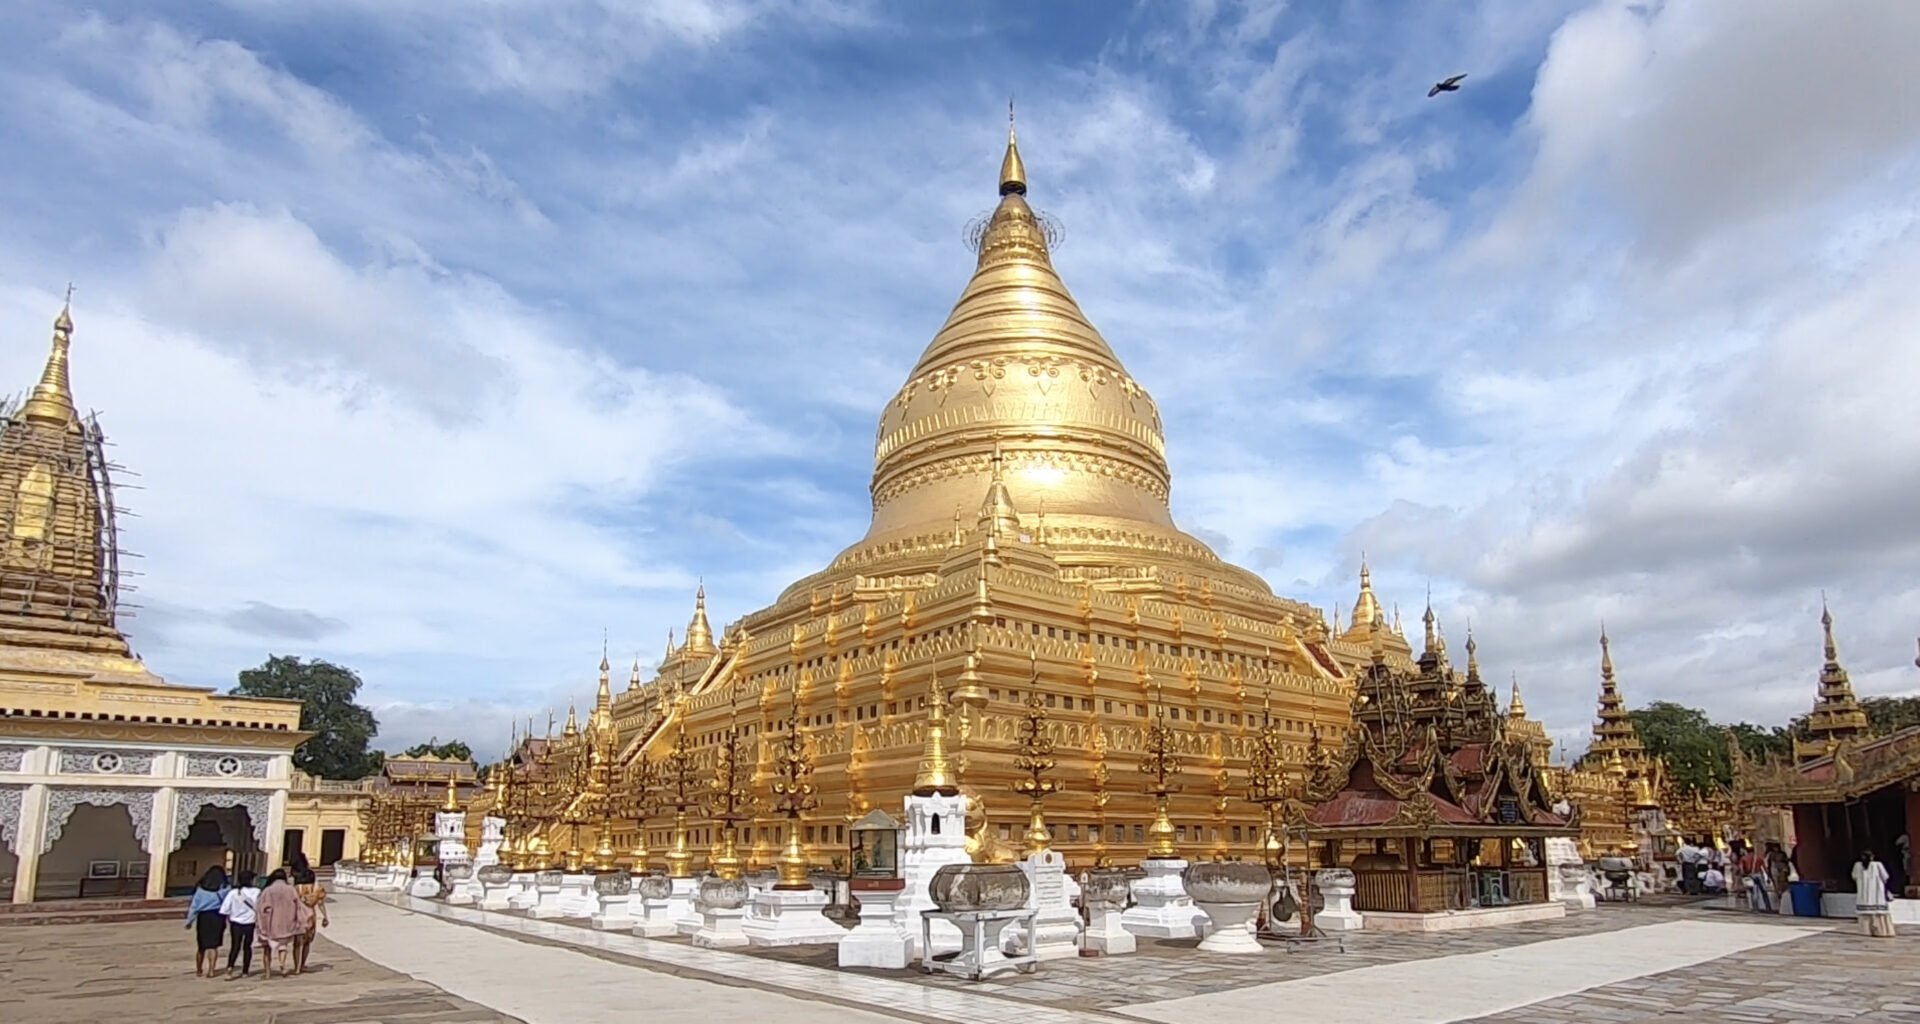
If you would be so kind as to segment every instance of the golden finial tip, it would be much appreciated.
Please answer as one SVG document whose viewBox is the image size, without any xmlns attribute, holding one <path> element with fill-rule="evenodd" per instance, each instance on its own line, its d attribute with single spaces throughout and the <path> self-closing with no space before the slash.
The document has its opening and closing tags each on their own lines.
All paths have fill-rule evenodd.
<svg viewBox="0 0 1920 1024">
<path fill-rule="evenodd" d="M 1010 98 L 1009 107 L 1009 133 L 1006 151 L 1000 172 L 999 193 L 1003 196 L 1015 194 L 1024 195 L 1027 191 L 1027 183 L 1023 162 L 1019 153 L 1013 127 L 1013 104 Z"/>
</svg>

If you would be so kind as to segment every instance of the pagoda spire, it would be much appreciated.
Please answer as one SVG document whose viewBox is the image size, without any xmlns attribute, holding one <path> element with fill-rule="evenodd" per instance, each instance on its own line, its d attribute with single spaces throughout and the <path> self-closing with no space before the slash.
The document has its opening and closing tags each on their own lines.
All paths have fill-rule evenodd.
<svg viewBox="0 0 1920 1024">
<path fill-rule="evenodd" d="M 628 690 L 629 692 L 639 689 L 641 682 L 641 669 L 640 656 L 636 654 L 631 671 Z"/>
<path fill-rule="evenodd" d="M 575 707 L 574 703 L 570 700 L 568 716 L 563 731 L 563 736 L 568 737 L 576 736 L 579 732 Z"/>
<path fill-rule="evenodd" d="M 958 783 L 947 752 L 945 741 L 949 704 L 937 677 L 937 669 L 930 669 L 930 674 L 927 727 L 922 759 L 914 782 L 913 795 L 920 796 L 941 795 L 952 796 L 958 793 Z"/>
<path fill-rule="evenodd" d="M 1511 696 L 1508 711 L 1509 718 L 1522 719 L 1526 718 L 1527 711 L 1522 698 L 1520 686 L 1517 679 L 1517 671 L 1512 675 L 1511 690 Z"/>
<path fill-rule="evenodd" d="M 1384 625 L 1384 614 L 1371 585 L 1370 569 L 1364 551 L 1360 560 L 1359 589 L 1349 625 L 1349 632 L 1356 630 L 1370 630 L 1376 624 Z"/>
<path fill-rule="evenodd" d="M 1467 626 L 1466 652 L 1467 656 L 1467 671 L 1466 682 L 1471 685 L 1480 685 L 1482 681 L 1477 660 L 1477 643 L 1475 639 L 1470 620 Z"/>
<path fill-rule="evenodd" d="M 662 670 L 673 661 L 677 653 L 674 640 L 675 633 L 670 627 L 667 632 L 667 637 L 661 665 Z"/>
<path fill-rule="evenodd" d="M 715 653 L 713 634 L 708 621 L 703 581 L 697 588 L 695 610 L 685 635 L 686 639 L 683 649 L 687 654 L 708 655 Z"/>
<path fill-rule="evenodd" d="M 1430 585 L 1427 590 L 1425 609 L 1422 616 L 1424 627 L 1424 652 L 1431 652 L 1435 650 L 1437 638 L 1436 624 L 1437 620 L 1431 602 L 1431 590 Z"/>
<path fill-rule="evenodd" d="M 977 526 L 985 537 L 999 539 L 1018 540 L 1021 525 L 1018 512 L 1015 508 L 1004 480 L 1004 459 L 1000 444 L 996 439 L 991 458 L 991 476 L 988 489 L 977 516 Z"/>
<path fill-rule="evenodd" d="M 1027 191 L 1027 183 L 1023 162 L 1018 151 L 1014 120 L 1014 102 L 1010 97 L 1008 117 L 1008 138 L 1006 151 L 1000 171 L 999 193 L 1003 196 L 1011 194 L 1025 195 Z"/>
<path fill-rule="evenodd" d="M 610 663 L 607 650 L 607 642 L 603 634 L 603 656 L 600 662 L 595 707 L 590 717 L 590 721 L 596 728 L 603 727 L 610 718 L 612 701 L 610 685 Z"/>
<path fill-rule="evenodd" d="M 1818 696 L 1806 725 L 1813 741 L 1809 746 L 1824 748 L 1842 740 L 1856 737 L 1866 732 L 1868 725 L 1867 717 L 1851 686 L 1849 674 L 1841 663 L 1833 629 L 1833 619 L 1823 593 L 1821 621 L 1823 632 L 1823 650 L 1825 661 L 1819 676 Z"/>
<path fill-rule="evenodd" d="M 69 380 L 69 354 L 73 324 L 70 315 L 70 287 L 68 299 L 54 321 L 50 353 L 40 378 L 27 400 L 21 405 L 20 414 L 23 419 L 54 425 L 76 424 L 79 418 L 73 401 Z"/>
<path fill-rule="evenodd" d="M 1644 754 L 1644 748 L 1618 686 L 1611 654 L 1609 637 L 1603 623 L 1600 634 L 1601 658 L 1601 688 L 1598 703 L 1598 719 L 1593 728 L 1593 741 L 1587 757 L 1622 755 L 1624 760 L 1638 761 Z"/>
</svg>

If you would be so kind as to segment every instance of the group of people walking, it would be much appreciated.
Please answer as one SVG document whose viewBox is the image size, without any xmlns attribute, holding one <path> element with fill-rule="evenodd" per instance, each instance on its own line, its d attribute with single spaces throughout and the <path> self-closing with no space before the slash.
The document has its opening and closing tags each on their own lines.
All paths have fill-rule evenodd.
<svg viewBox="0 0 1920 1024">
<path fill-rule="evenodd" d="M 256 941 L 263 949 L 263 965 L 269 978 L 278 970 L 283 976 L 303 973 L 317 929 L 329 925 L 325 895 L 304 855 L 297 854 L 288 868 L 276 869 L 258 884 L 253 871 L 240 870 L 231 885 L 224 867 L 212 866 L 197 883 L 188 908 L 186 925 L 196 936 L 196 976 L 220 977 L 219 954 L 223 946 L 227 949 L 226 978 L 250 975 Z"/>
</svg>

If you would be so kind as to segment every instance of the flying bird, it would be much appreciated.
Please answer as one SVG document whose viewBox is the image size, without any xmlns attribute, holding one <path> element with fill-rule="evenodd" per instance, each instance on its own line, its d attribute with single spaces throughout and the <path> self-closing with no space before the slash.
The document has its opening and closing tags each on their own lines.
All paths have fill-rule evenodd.
<svg viewBox="0 0 1920 1024">
<path fill-rule="evenodd" d="M 1437 83 L 1432 87 L 1427 95 L 1431 98 L 1443 92 L 1452 92 L 1460 90 L 1459 84 L 1467 75 L 1463 73 L 1455 75 Z"/>
</svg>

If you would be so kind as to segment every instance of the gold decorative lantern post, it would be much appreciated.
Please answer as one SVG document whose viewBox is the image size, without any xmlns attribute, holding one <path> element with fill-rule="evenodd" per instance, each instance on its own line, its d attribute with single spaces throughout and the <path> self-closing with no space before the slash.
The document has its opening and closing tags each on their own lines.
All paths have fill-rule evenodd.
<svg viewBox="0 0 1920 1024">
<path fill-rule="evenodd" d="M 1146 860 L 1176 860 L 1179 856 L 1175 840 L 1175 830 L 1170 818 L 1170 796 L 1181 789 L 1169 781 L 1181 771 L 1180 759 L 1173 753 L 1174 742 L 1173 731 L 1166 721 L 1159 685 L 1155 682 L 1155 719 L 1146 732 L 1145 753 L 1139 765 L 1139 771 L 1150 779 L 1144 791 L 1155 797 L 1155 817 L 1148 831 L 1149 848 Z"/>
<path fill-rule="evenodd" d="M 775 888 L 786 890 L 803 890 L 811 888 L 807 877 L 811 866 L 800 841 L 801 816 L 818 805 L 814 784 L 810 780 L 814 767 L 801 727 L 797 692 L 786 725 L 786 737 L 778 756 L 777 775 L 771 786 L 777 807 L 788 817 L 786 842 L 778 860 L 778 881 Z"/>
<path fill-rule="evenodd" d="M 1264 834 L 1261 841 L 1262 859 L 1269 868 L 1283 868 L 1286 848 L 1285 831 L 1281 820 L 1282 810 L 1294 797 L 1292 781 L 1288 770 L 1284 739 L 1277 722 L 1271 714 L 1271 684 L 1269 680 L 1263 699 L 1263 715 L 1262 726 L 1248 763 L 1246 800 L 1262 807 L 1265 820 Z M 1317 728 L 1313 738 L 1314 746 L 1318 746 Z"/>
<path fill-rule="evenodd" d="M 1020 739 L 1019 752 L 1013 762 L 1013 768 L 1025 776 L 1011 784 L 1011 790 L 1030 799 L 1029 825 L 1025 837 L 1025 852 L 1030 856 L 1046 852 L 1051 846 L 1051 834 L 1044 817 L 1044 798 L 1065 788 L 1060 780 L 1050 777 L 1058 764 L 1052 755 L 1056 744 L 1047 731 L 1048 716 L 1038 689 L 1037 654 L 1029 652 L 1033 666 L 1026 706 L 1025 723 Z"/>
<path fill-rule="evenodd" d="M 724 879 L 738 879 L 741 874 L 741 864 L 737 851 L 737 829 L 739 821 L 748 820 L 752 817 L 753 797 L 749 785 L 753 765 L 743 762 L 742 738 L 737 727 L 737 711 L 723 735 L 723 742 L 718 752 L 711 787 L 712 799 L 708 817 L 720 827 L 718 849 L 710 857 L 710 864 L 715 874 Z"/>
<path fill-rule="evenodd" d="M 698 782 L 698 771 L 695 756 L 687 745 L 683 726 L 677 734 L 673 748 L 662 761 L 660 777 L 664 791 L 664 801 L 675 809 L 670 849 L 665 855 L 669 876 L 676 878 L 691 878 L 693 857 L 689 842 L 688 821 L 689 812 L 701 809 L 702 805 L 695 792 Z"/>
<path fill-rule="evenodd" d="M 659 765 L 639 751 L 625 770 L 626 786 L 624 792 L 624 815 L 635 821 L 636 837 L 631 855 L 631 871 L 636 874 L 647 873 L 650 853 L 647 843 L 647 823 L 656 810 L 660 775 Z"/>
</svg>

